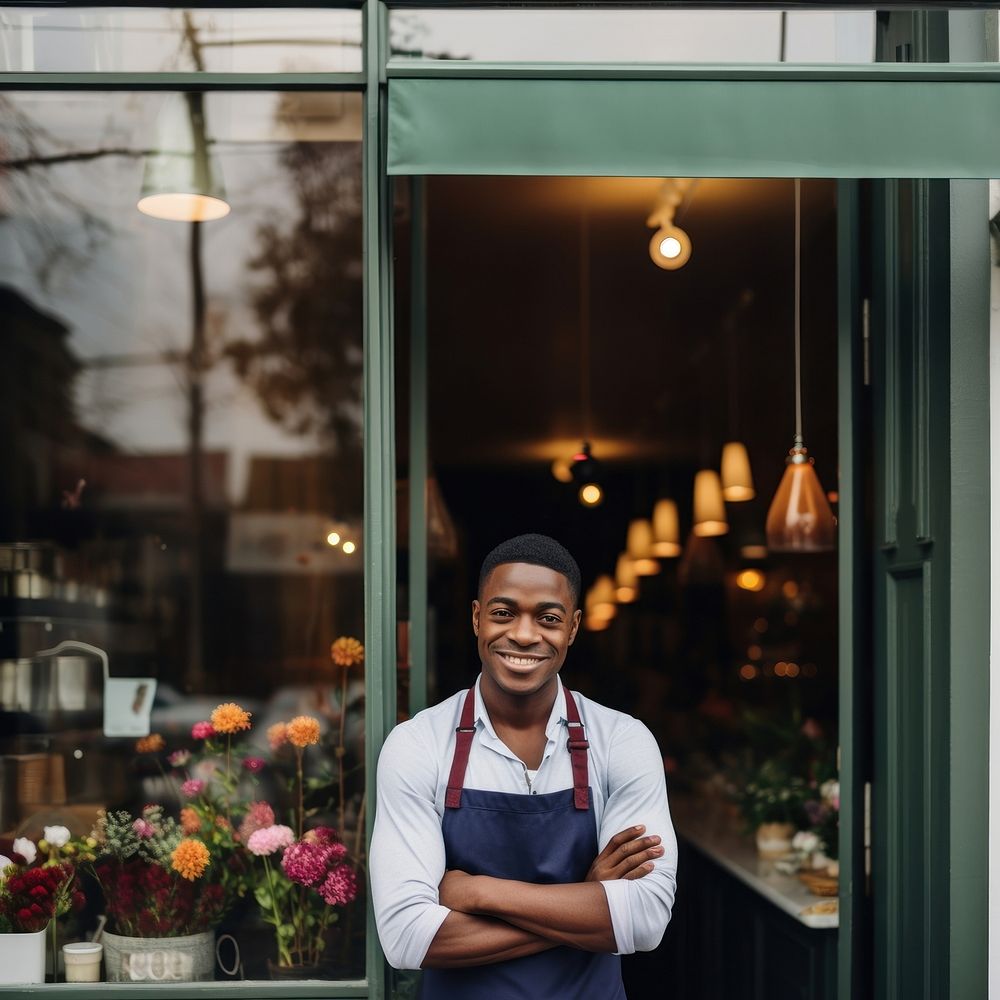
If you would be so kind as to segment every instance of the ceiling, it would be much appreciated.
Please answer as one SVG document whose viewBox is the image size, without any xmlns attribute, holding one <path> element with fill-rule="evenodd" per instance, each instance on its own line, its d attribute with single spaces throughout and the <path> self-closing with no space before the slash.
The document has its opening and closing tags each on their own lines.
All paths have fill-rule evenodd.
<svg viewBox="0 0 1000 1000">
<path fill-rule="evenodd" d="M 573 453 L 586 433 L 599 457 L 610 462 L 687 465 L 716 461 L 721 442 L 737 434 L 778 473 L 793 431 L 793 184 L 786 180 L 696 180 L 675 217 L 694 244 L 690 262 L 676 273 L 659 270 L 648 257 L 648 219 L 661 179 L 587 178 L 437 177 L 428 179 L 428 321 L 431 455 L 437 466 L 541 464 Z M 815 452 L 836 453 L 836 378 L 835 185 L 812 180 L 803 184 L 803 348 L 806 440 Z M 398 233 L 397 333 L 403 345 L 401 370 L 405 373 L 409 234 Z M 589 242 L 587 295 L 581 296 L 581 246 Z M 583 400 L 590 384 L 589 431 Z M 583 330 L 589 314 L 589 363 Z"/>
</svg>

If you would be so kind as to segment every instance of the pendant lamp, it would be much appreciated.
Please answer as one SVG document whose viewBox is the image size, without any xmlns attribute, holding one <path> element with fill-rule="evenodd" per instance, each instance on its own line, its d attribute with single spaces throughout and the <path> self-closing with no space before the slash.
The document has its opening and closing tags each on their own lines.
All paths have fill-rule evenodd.
<svg viewBox="0 0 1000 1000">
<path fill-rule="evenodd" d="M 627 530 L 626 551 L 633 564 L 633 569 L 638 576 L 649 576 L 656 575 L 660 570 L 659 564 L 654 556 L 653 549 L 653 536 L 652 525 L 648 519 L 638 518 L 631 521 Z"/>
<path fill-rule="evenodd" d="M 598 577 L 591 590 L 593 602 L 591 613 L 598 617 L 613 618 L 617 613 L 616 590 L 614 581 L 611 576 L 606 574 Z"/>
<path fill-rule="evenodd" d="M 696 473 L 694 488 L 694 518 L 693 533 L 699 537 L 710 537 L 726 534 L 729 529 L 720 479 L 718 473 L 710 469 L 702 469 Z"/>
<path fill-rule="evenodd" d="M 204 113 L 204 94 L 189 92 L 171 99 L 157 121 L 157 150 L 146 157 L 140 198 L 136 207 L 144 214 L 167 221 L 204 222 L 222 218 L 229 213 L 230 207 L 226 200 L 221 167 L 217 156 L 209 150 Z"/>
<path fill-rule="evenodd" d="M 740 441 L 728 441 L 723 446 L 721 462 L 721 476 L 723 497 L 728 502 L 742 502 L 751 500 L 755 497 L 755 493 L 749 457 L 745 444 Z"/>
<path fill-rule="evenodd" d="M 652 521 L 653 533 L 653 554 L 660 558 L 674 558 L 679 556 L 682 550 L 679 538 L 679 522 L 677 506 L 672 499 L 661 499 L 655 504 Z"/>
<path fill-rule="evenodd" d="M 634 602 L 638 595 L 638 576 L 635 572 L 633 565 L 627 554 L 623 552 L 618 557 L 615 574 L 616 594 L 616 599 L 619 604 L 630 603 Z"/>
<path fill-rule="evenodd" d="M 794 280 L 795 310 L 794 338 L 795 346 L 795 436 L 786 463 L 786 468 L 768 512 L 766 523 L 767 544 L 770 550 L 781 552 L 816 552 L 833 550 L 835 544 L 836 522 L 805 445 L 802 430 L 801 366 L 801 183 L 797 177 L 795 183 L 795 276 Z"/>
</svg>

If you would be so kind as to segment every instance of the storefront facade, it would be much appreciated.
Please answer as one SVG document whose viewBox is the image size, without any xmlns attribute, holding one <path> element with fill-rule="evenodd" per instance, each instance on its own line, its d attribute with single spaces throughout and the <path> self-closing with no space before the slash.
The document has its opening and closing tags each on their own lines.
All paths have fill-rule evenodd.
<svg viewBox="0 0 1000 1000">
<path fill-rule="evenodd" d="M 363 454 L 356 467 L 362 502 L 364 673 L 364 800 L 374 803 L 377 751 L 397 719 L 401 621 L 408 621 L 409 710 L 422 708 L 427 698 L 427 471 L 424 268 L 417 224 L 412 253 L 408 407 L 408 510 L 397 502 L 397 350 L 394 329 L 394 190 L 408 189 L 414 220 L 422 211 L 423 178 L 445 176 L 824 178 L 837 181 L 838 346 L 841 870 L 836 992 L 839 998 L 985 996 L 988 982 L 990 539 L 990 334 L 989 179 L 1000 174 L 1000 147 L 993 124 L 1000 116 L 996 11 L 986 4 L 945 12 L 886 4 L 878 19 L 876 61 L 868 65 L 701 65 L 544 62 L 527 64 L 407 58 L 389 54 L 392 13 L 450 4 L 371 3 L 352 10 L 358 35 L 357 64 L 340 72 L 205 70 L 153 73 L 50 63 L 0 73 L 0 89 L 19 97 L 60 93 L 339 94 L 361 106 L 359 170 L 358 400 Z M 379 997 L 395 995 L 368 913 L 364 981 L 284 984 L 200 984 L 201 995 Z M 398 521 L 408 522 L 407 608 L 397 596 Z M 355 815 L 359 836 L 371 837 L 372 808 Z M 665 3 L 663 8 L 731 9 L 738 5 Z M 152 987 L 120 985 L 114 991 L 144 997 Z M 193 987 L 158 986 L 170 996 L 193 995 Z M 72 996 L 97 996 L 105 988 L 78 986 Z M 819 5 L 783 4 L 790 12 Z"/>
</svg>

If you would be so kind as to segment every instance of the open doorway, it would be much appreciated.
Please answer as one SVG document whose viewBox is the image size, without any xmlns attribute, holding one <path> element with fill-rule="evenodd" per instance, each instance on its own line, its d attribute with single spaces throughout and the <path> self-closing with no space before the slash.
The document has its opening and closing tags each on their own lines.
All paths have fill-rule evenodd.
<svg viewBox="0 0 1000 1000">
<path fill-rule="evenodd" d="M 765 526 L 795 429 L 795 185 L 789 180 L 435 177 L 424 182 L 426 240 L 427 700 L 431 704 L 474 681 L 478 668 L 468 617 L 480 560 L 495 543 L 522 531 L 541 531 L 564 542 L 579 561 L 593 609 L 563 671 L 567 685 L 646 722 L 660 743 L 682 855 L 676 916 L 659 951 L 627 961 L 624 974 L 635 995 L 668 974 L 683 996 L 715 996 L 760 974 L 776 996 L 793 981 L 811 996 L 833 995 L 836 958 L 836 751 L 838 740 L 838 566 L 835 546 L 820 552 L 780 552 L 768 547 Z M 810 180 L 802 185 L 801 240 L 802 411 L 805 440 L 834 519 L 838 506 L 837 251 L 835 182 Z M 414 207 L 404 198 L 398 211 L 396 293 L 400 479 L 409 481 L 410 244 Z M 703 469 L 719 473 L 725 443 L 742 443 L 749 457 L 754 496 L 725 502 L 718 533 L 695 534 L 694 483 Z M 754 828 L 783 818 L 815 836 L 801 852 L 823 870 L 815 893 L 772 858 L 758 859 Z M 664 546 L 636 581 L 629 582 L 628 528 L 650 518 L 664 499 L 677 505 L 676 549 Z M 651 221 L 667 200 L 673 205 L 672 222 L 690 238 L 691 258 L 676 270 L 657 266 L 650 253 Z M 714 953 L 731 932 L 747 941 L 720 963 Z M 586 442 L 597 466 L 565 477 Z M 588 505 L 581 488 L 593 482 L 601 502 Z M 401 549 L 406 567 L 409 531 L 402 530 Z M 698 893 L 684 892 L 697 871 Z M 612 583 L 612 600 L 594 594 Z"/>
</svg>

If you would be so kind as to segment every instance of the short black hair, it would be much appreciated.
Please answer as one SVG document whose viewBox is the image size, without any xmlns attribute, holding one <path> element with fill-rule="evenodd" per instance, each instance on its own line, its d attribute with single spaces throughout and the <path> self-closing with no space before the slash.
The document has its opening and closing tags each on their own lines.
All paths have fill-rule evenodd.
<svg viewBox="0 0 1000 1000">
<path fill-rule="evenodd" d="M 516 563 L 525 563 L 547 567 L 562 575 L 567 579 L 575 606 L 579 606 L 582 583 L 579 566 L 568 550 L 556 540 L 546 535 L 530 533 L 513 537 L 497 545 L 484 559 L 480 570 L 478 587 L 480 594 L 487 578 L 494 568 L 501 564 Z"/>
</svg>

